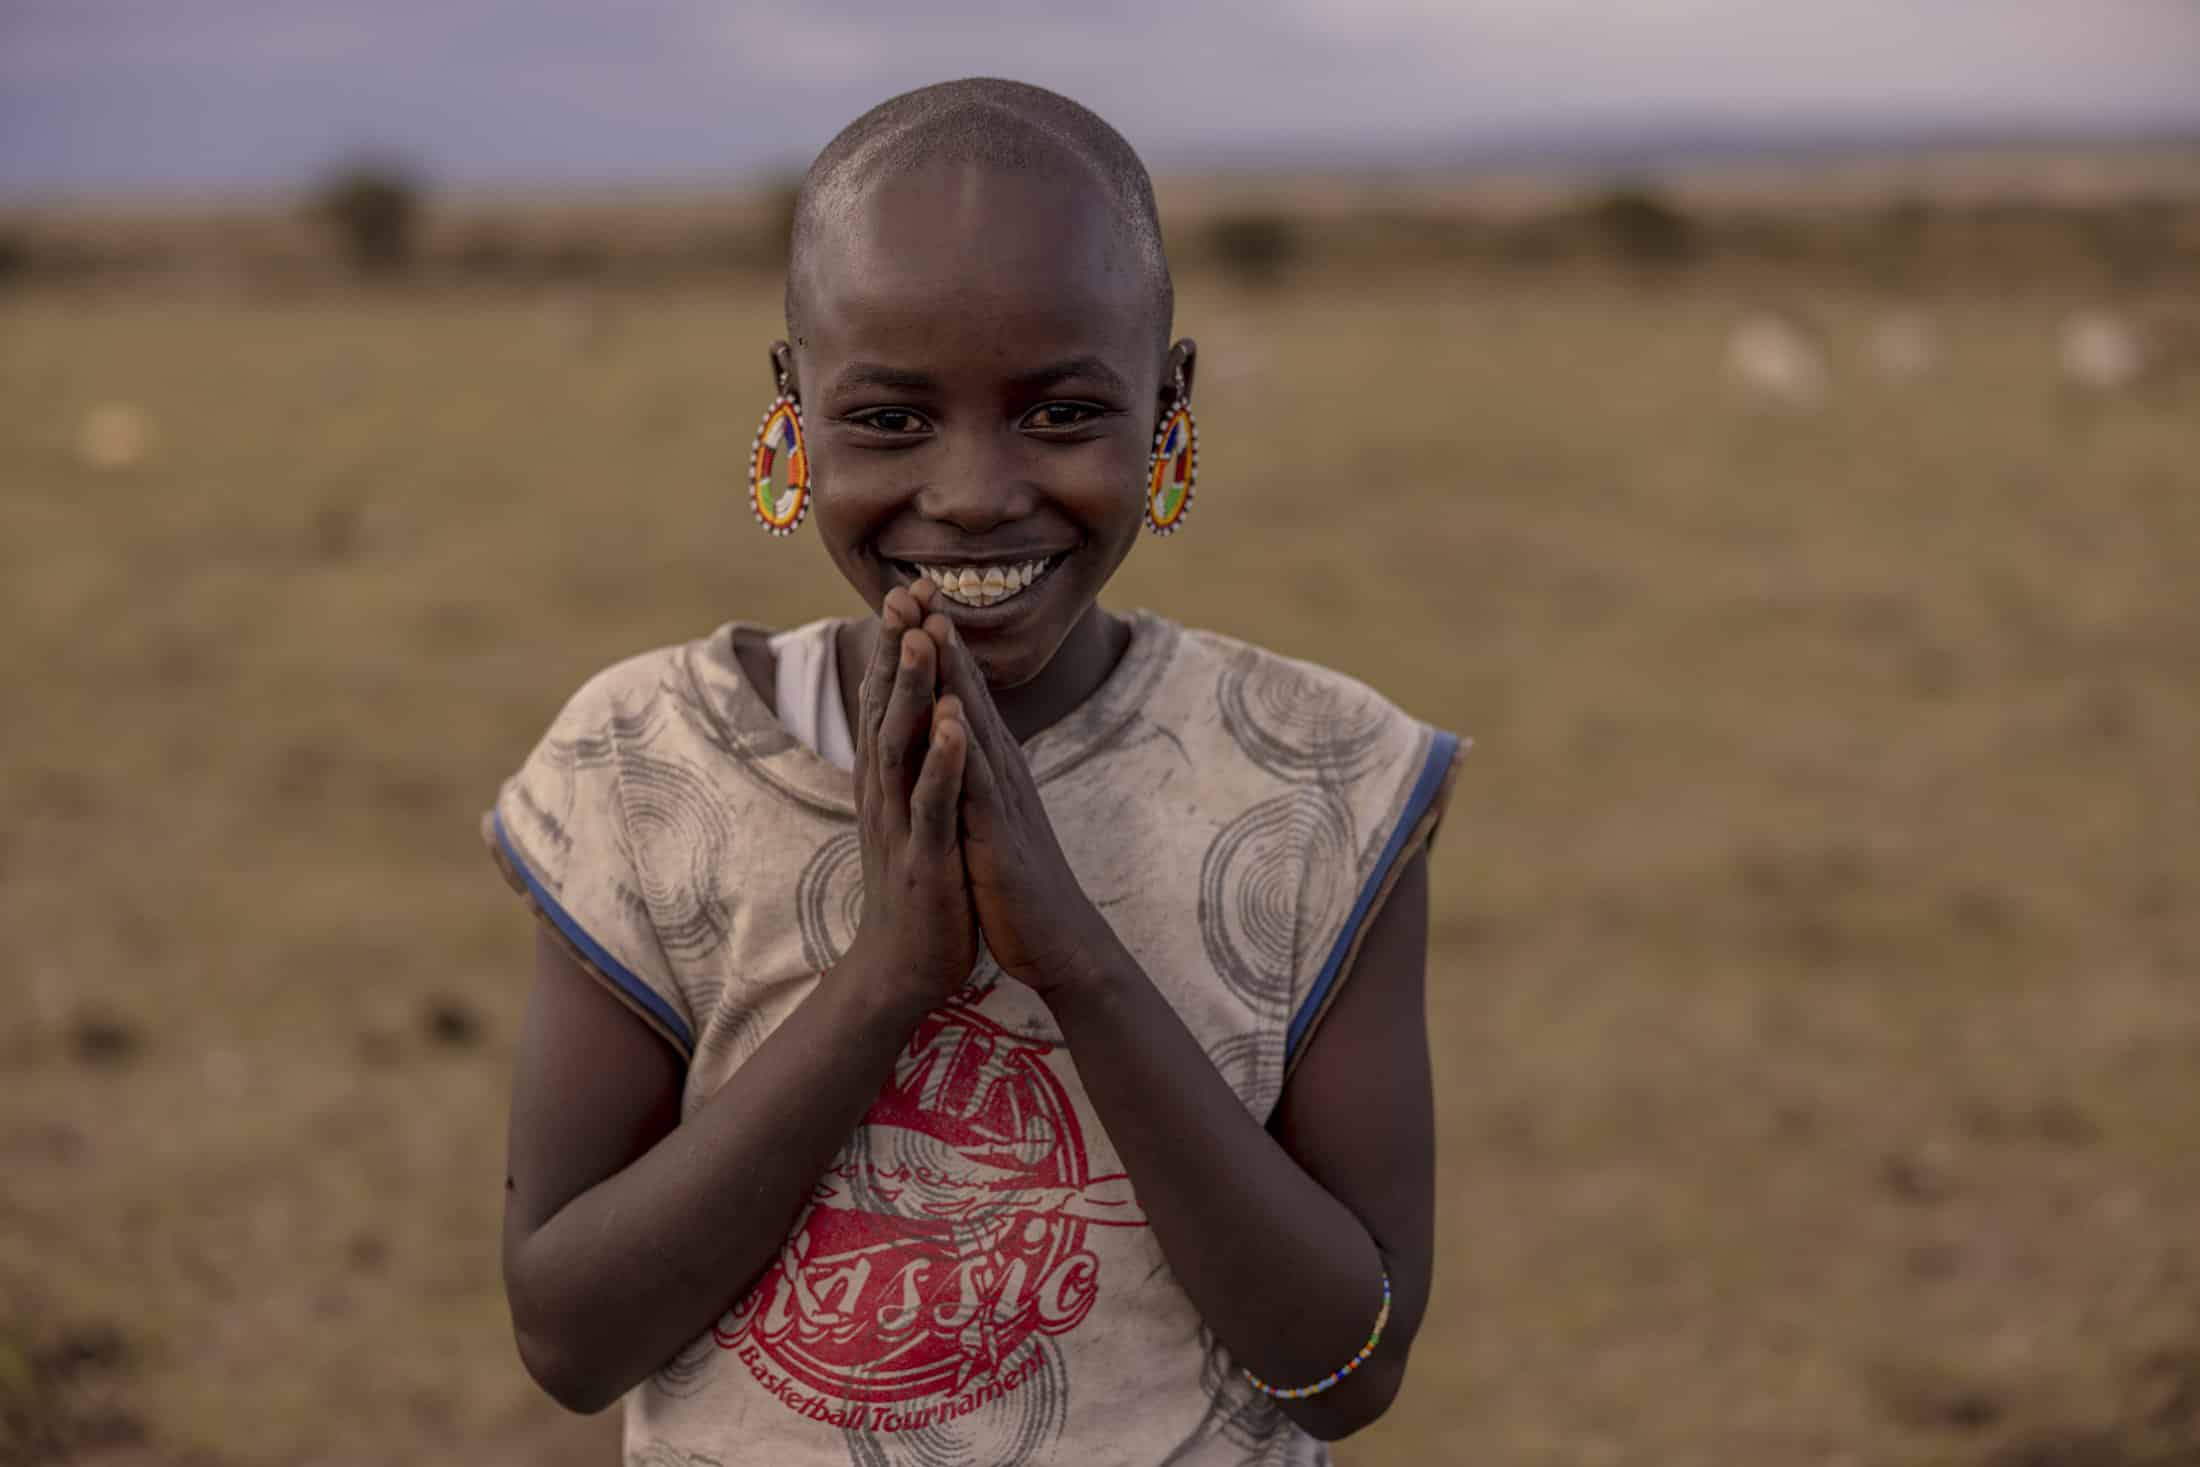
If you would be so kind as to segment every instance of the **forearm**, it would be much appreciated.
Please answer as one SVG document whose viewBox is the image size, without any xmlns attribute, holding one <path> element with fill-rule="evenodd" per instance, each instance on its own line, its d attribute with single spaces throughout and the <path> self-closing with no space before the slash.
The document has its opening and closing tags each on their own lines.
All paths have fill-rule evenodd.
<svg viewBox="0 0 2200 1467">
<path fill-rule="evenodd" d="M 1125 1165 L 1149 1223 L 1180 1284 L 1218 1338 L 1244 1366 L 1278 1387 L 1316 1382 L 1349 1361 L 1366 1341 L 1380 1306 L 1380 1279 L 1392 1267 L 1381 1240 L 1293 1159 L 1247 1110 L 1167 1002 L 1119 942 L 1109 939 L 1080 980 L 1049 995 L 1088 1095 Z M 1391 1398 L 1408 1330 L 1399 1330 L 1363 1368 L 1323 1395 L 1279 1405 L 1294 1419 L 1321 1437 L 1339 1437 L 1378 1415 Z"/>
<path fill-rule="evenodd" d="M 522 1355 L 539 1381 L 570 1408 L 593 1411 L 615 1400 L 707 1328 L 769 1266 L 824 1169 L 860 1121 L 923 1009 L 851 953 L 851 960 L 834 969 L 707 1102 L 634 1163 L 574 1198 L 511 1250 L 506 1283 Z"/>
</svg>

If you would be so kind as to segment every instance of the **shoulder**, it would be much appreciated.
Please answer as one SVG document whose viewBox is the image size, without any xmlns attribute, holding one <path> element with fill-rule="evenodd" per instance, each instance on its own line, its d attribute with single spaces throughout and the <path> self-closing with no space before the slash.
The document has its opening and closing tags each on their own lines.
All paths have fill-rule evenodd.
<svg viewBox="0 0 2200 1467">
<path fill-rule="evenodd" d="M 1289 656 L 1232 636 L 1208 630 L 1185 629 L 1176 663 L 1186 691 L 1199 696 L 1204 712 L 1235 747 L 1260 768 L 1285 782 L 1346 786 L 1396 773 L 1439 734 L 1373 687 L 1353 675 L 1310 660 Z"/>
<path fill-rule="evenodd" d="M 587 678 L 565 701 L 518 769 L 504 781 L 495 810 L 518 854 L 571 848 L 592 828 L 615 836 L 625 824 L 625 796 L 631 780 L 653 781 L 708 762 L 712 747 L 725 747 L 731 691 L 738 689 L 740 678 L 730 625 L 686 642 L 663 646 L 622 658 Z"/>
<path fill-rule="evenodd" d="M 814 633 L 817 624 L 779 635 L 756 623 L 729 622 L 689 641 L 661 646 L 623 658 L 592 675 L 564 702 L 543 739 L 547 746 L 573 745 L 610 757 L 688 744 L 692 739 L 721 751 L 746 751 L 763 757 L 778 751 L 786 738 L 771 710 L 768 682 L 773 664 L 772 642 Z"/>
<path fill-rule="evenodd" d="M 693 660 L 721 633 L 687 642 L 658 647 L 623 658 L 588 677 L 566 701 L 551 723 L 552 735 L 611 737 L 622 724 L 631 725 L 641 716 L 680 695 L 682 685 L 690 679 Z"/>
<path fill-rule="evenodd" d="M 716 829 L 716 793 L 703 773 L 707 735 L 691 712 L 697 660 L 722 633 L 625 657 L 591 676 L 570 696 L 518 770 L 504 781 L 483 824 L 482 835 L 507 881 L 526 898 L 572 955 L 687 1056 L 692 1051 L 698 1012 L 663 926 L 667 893 L 676 902 L 690 886 L 657 878 L 651 863 L 691 842 L 695 831 Z"/>
<path fill-rule="evenodd" d="M 1294 657 L 1221 632 L 1200 628 L 1183 628 L 1181 637 L 1192 662 L 1216 669 L 1231 671 L 1239 681 L 1251 683 L 1285 683 L 1313 692 L 1374 707 L 1379 706 L 1401 717 L 1405 715 L 1372 686 L 1348 673 L 1310 660 Z"/>
</svg>

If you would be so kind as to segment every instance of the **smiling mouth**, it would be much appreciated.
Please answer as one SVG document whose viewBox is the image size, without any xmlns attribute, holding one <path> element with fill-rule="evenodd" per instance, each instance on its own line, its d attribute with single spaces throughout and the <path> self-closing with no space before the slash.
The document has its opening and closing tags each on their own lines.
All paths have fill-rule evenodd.
<svg viewBox="0 0 2200 1467">
<path fill-rule="evenodd" d="M 979 566 L 894 560 L 890 563 L 914 580 L 922 576 L 933 580 L 946 600 L 971 608 L 991 607 L 1017 598 L 1045 579 L 1067 556 L 1061 552 L 1022 562 Z"/>
</svg>

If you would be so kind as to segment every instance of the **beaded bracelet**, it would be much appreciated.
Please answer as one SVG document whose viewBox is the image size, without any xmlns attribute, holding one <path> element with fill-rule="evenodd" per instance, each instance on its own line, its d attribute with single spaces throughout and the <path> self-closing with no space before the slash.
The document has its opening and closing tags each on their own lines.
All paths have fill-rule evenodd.
<svg viewBox="0 0 2200 1467">
<path fill-rule="evenodd" d="M 1290 1400 L 1303 1399 L 1331 1389 L 1356 1370 L 1369 1358 L 1378 1345 L 1391 1308 L 1391 1287 L 1386 1270 L 1382 1282 L 1382 1303 L 1372 1331 L 1367 1341 L 1350 1361 L 1319 1382 L 1309 1386 L 1293 1388 L 1278 1388 L 1265 1383 L 1249 1370 L 1241 1370 L 1245 1377 L 1256 1389 L 1273 1398 Z"/>
</svg>

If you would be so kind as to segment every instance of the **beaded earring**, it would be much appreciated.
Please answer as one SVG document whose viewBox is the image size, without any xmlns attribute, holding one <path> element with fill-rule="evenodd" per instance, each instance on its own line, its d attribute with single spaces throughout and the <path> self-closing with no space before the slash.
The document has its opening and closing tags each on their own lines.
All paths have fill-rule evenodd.
<svg viewBox="0 0 2200 1467">
<path fill-rule="evenodd" d="M 788 391 L 784 373 L 779 378 L 779 393 L 764 418 L 753 443 L 748 487 L 752 510 L 760 524 L 774 536 L 790 535 L 805 517 L 809 499 L 810 473 L 799 403 Z"/>
<path fill-rule="evenodd" d="M 1189 509 L 1196 480 L 1198 437 L 1181 368 L 1175 376 L 1176 399 L 1172 409 L 1157 431 L 1150 461 L 1147 504 L 1149 532 L 1158 535 L 1174 534 Z"/>
</svg>

